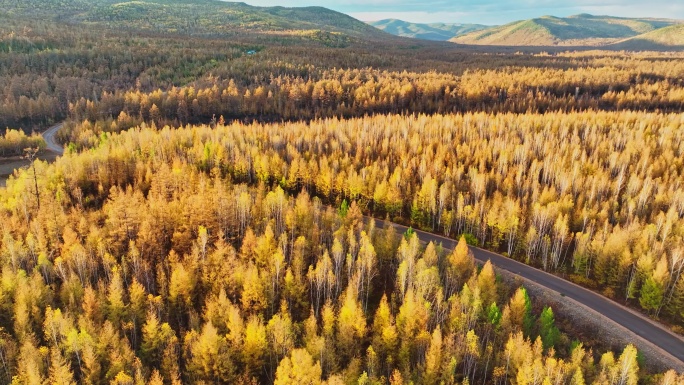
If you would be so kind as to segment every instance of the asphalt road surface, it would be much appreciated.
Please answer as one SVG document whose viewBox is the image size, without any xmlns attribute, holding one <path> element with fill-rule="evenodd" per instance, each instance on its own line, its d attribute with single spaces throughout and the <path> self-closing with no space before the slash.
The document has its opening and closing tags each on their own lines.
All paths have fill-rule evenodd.
<svg viewBox="0 0 684 385">
<path fill-rule="evenodd" d="M 609 299 L 561 278 L 492 252 L 473 247 L 469 247 L 477 261 L 484 263 L 489 259 L 496 267 L 506 270 L 574 300 L 590 308 L 621 325 L 684 363 L 684 339 L 645 317 L 630 310 Z M 414 230 L 421 241 L 426 242 L 442 243 L 444 248 L 453 249 L 456 245 L 456 241 L 448 238 L 418 230 Z M 397 224 L 392 224 L 400 233 L 404 233 L 408 228 Z M 384 221 L 375 219 L 377 228 L 382 228 Z"/>
<path fill-rule="evenodd" d="M 42 134 L 43 137 L 46 143 L 47 152 L 41 153 L 38 157 L 39 159 L 50 162 L 54 161 L 56 157 L 64 153 L 63 147 L 58 144 L 55 139 L 56 132 L 64 125 L 61 123 L 51 127 Z M 17 158 L 10 159 L 0 159 L 0 187 L 6 187 L 6 183 L 10 175 L 14 173 L 17 168 L 27 167 L 30 163 L 29 159 Z"/>
<path fill-rule="evenodd" d="M 48 150 L 59 155 L 63 155 L 64 151 L 63 147 L 57 143 L 55 139 L 55 135 L 57 131 L 64 125 L 61 123 L 51 127 L 42 134 L 43 137 L 47 145 L 47 150 Z"/>
</svg>

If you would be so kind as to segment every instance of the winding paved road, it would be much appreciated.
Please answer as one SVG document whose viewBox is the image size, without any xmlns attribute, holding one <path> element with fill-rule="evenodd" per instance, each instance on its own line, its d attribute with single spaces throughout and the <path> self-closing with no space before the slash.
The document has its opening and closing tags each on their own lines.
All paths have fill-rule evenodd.
<svg viewBox="0 0 684 385">
<path fill-rule="evenodd" d="M 42 135 L 47 145 L 47 150 L 48 150 L 61 156 L 64 152 L 64 148 L 59 144 L 55 141 L 55 136 L 57 132 L 63 126 L 63 122 L 53 126 L 48 129 Z"/>
<path fill-rule="evenodd" d="M 47 152 L 41 153 L 38 157 L 39 159 L 50 162 L 54 161 L 57 156 L 63 155 L 64 151 L 63 147 L 59 145 L 55 139 L 56 132 L 63 126 L 63 122 L 58 124 L 53 126 L 46 130 L 42 135 L 46 143 Z M 2 160 L 0 167 L 0 188 L 5 188 L 8 177 L 11 175 L 18 169 L 26 167 L 30 164 L 29 160 L 21 158 L 23 159 L 6 160 Z"/>
<path fill-rule="evenodd" d="M 574 300 L 587 307 L 601 314 L 622 326 L 684 363 L 684 339 L 645 317 L 603 296 L 563 279 L 498 254 L 474 247 L 470 247 L 477 261 L 484 263 L 489 259 L 497 267 L 511 272 L 521 277 Z M 456 241 L 448 238 L 418 230 L 414 230 L 421 241 L 426 242 L 442 243 L 443 247 L 452 250 L 456 245 Z M 393 223 L 398 232 L 403 233 L 409 228 Z M 374 219 L 378 228 L 382 228 L 384 223 L 381 219 L 368 218 Z"/>
</svg>

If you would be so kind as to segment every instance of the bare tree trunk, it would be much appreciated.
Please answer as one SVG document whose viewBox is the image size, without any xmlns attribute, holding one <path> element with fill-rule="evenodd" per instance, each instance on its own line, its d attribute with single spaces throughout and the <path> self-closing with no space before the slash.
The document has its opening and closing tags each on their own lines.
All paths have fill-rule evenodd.
<svg viewBox="0 0 684 385">
<path fill-rule="evenodd" d="M 28 148 L 24 149 L 24 157 L 30 161 L 32 167 L 34 179 L 35 194 L 37 201 L 37 207 L 40 211 L 40 196 L 38 188 L 37 179 L 37 175 L 35 167 L 35 160 L 39 149 L 38 147 L 34 148 Z"/>
</svg>

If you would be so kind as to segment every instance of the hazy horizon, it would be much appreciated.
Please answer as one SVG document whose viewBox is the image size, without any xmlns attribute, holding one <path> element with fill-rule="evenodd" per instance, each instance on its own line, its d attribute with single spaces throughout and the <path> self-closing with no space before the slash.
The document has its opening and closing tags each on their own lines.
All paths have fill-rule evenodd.
<svg viewBox="0 0 684 385">
<path fill-rule="evenodd" d="M 549 15 L 563 17 L 584 13 L 624 17 L 684 19 L 684 5 L 662 0 L 655 0 L 648 3 L 630 0 L 610 0 L 606 1 L 584 0 L 575 1 L 571 6 L 565 6 L 566 2 L 555 0 L 531 1 L 489 0 L 478 1 L 468 0 L 457 1 L 439 0 L 427 0 L 423 2 L 412 0 L 341 0 L 331 4 L 329 1 L 315 0 L 291 0 L 285 5 L 290 7 L 309 6 L 323 6 L 349 15 L 363 21 L 376 21 L 386 19 L 397 19 L 417 23 L 469 23 L 499 25 L 521 20 Z M 282 2 L 271 0 L 245 0 L 247 4 L 258 6 L 283 6 Z"/>
</svg>

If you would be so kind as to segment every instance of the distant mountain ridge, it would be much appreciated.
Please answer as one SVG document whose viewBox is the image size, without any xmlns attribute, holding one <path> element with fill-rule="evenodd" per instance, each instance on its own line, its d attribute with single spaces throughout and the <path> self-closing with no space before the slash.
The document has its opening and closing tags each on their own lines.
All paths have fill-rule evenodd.
<svg viewBox="0 0 684 385">
<path fill-rule="evenodd" d="M 0 20 L 17 18 L 38 19 L 131 31 L 231 39 L 238 35 L 243 39 L 251 39 L 250 43 L 259 44 L 260 39 L 275 39 L 284 44 L 297 44 L 309 42 L 335 48 L 343 48 L 355 44 L 379 43 L 384 44 L 414 44 L 402 37 L 439 41 L 447 41 L 467 45 L 516 47 L 561 47 L 596 48 L 643 51 L 648 50 L 684 50 L 684 20 L 645 18 L 625 18 L 584 14 L 564 18 L 547 16 L 492 27 L 479 24 L 436 23 L 430 24 L 412 23 L 395 19 L 366 23 L 345 14 L 322 7 L 258 7 L 239 2 L 210 0 L 0 0 Z"/>
<path fill-rule="evenodd" d="M 549 16 L 519 21 L 466 34 L 451 39 L 452 42 L 473 45 L 518 46 L 586 46 L 609 47 L 616 44 L 620 44 L 627 39 L 632 39 L 642 35 L 656 34 L 650 37 L 648 35 L 641 45 L 648 49 L 646 42 L 657 36 L 656 31 L 678 25 L 684 22 L 679 20 L 644 18 L 626 18 L 582 14 L 563 18 Z M 679 34 L 682 30 L 672 29 L 671 32 Z"/>
<path fill-rule="evenodd" d="M 440 23 L 432 23 L 428 24 L 418 23 L 413 23 L 397 19 L 386 19 L 382 20 L 368 22 L 368 24 L 393 35 L 427 40 L 442 41 L 447 41 L 455 37 L 471 32 L 489 28 L 490 26 L 479 24 Z"/>
</svg>

